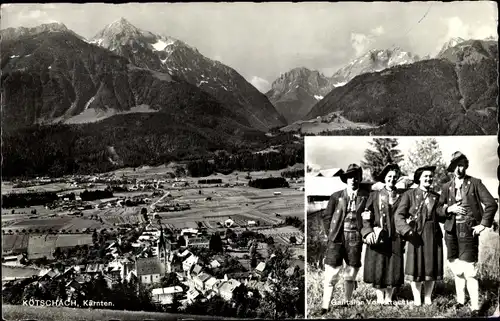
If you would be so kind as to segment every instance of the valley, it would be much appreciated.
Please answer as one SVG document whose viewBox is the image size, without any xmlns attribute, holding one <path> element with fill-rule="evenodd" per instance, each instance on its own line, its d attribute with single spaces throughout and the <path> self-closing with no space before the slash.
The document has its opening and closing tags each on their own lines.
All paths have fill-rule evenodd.
<svg viewBox="0 0 500 321">
<path fill-rule="evenodd" d="M 348 120 L 339 113 L 335 112 L 325 116 L 319 116 L 315 119 L 301 121 L 297 121 L 292 124 L 282 128 L 280 130 L 284 132 L 297 132 L 304 135 L 311 134 L 317 135 L 330 132 L 352 130 L 367 130 L 380 128 L 378 126 L 365 123 L 357 123 Z"/>
</svg>

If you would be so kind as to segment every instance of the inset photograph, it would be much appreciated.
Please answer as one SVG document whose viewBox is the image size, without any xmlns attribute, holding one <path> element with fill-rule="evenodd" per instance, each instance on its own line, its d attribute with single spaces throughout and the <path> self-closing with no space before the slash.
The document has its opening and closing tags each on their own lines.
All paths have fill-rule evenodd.
<svg viewBox="0 0 500 321">
<path fill-rule="evenodd" d="M 307 269 L 306 276 L 307 318 L 358 318 L 459 317 L 492 316 L 498 308 L 499 269 L 498 206 L 498 181 L 496 175 L 498 158 L 495 152 L 498 144 L 495 136 L 453 137 L 322 137 L 305 138 L 305 191 L 307 199 Z"/>
</svg>

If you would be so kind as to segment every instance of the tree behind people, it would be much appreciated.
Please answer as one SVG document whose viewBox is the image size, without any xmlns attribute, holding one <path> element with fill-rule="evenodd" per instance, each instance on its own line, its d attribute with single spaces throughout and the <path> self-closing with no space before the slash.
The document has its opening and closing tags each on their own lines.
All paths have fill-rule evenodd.
<svg viewBox="0 0 500 321">
<path fill-rule="evenodd" d="M 379 175 L 381 171 L 387 164 L 392 163 L 398 164 L 402 161 L 404 157 L 401 153 L 401 151 L 396 147 L 400 144 L 396 138 L 374 138 L 370 144 L 375 150 L 369 149 L 365 150 L 365 160 L 361 162 L 361 166 L 370 170 L 372 178 L 375 179 Z"/>
<path fill-rule="evenodd" d="M 441 185 L 449 181 L 450 179 L 446 170 L 446 164 L 442 156 L 442 152 L 436 139 L 432 138 L 425 138 L 415 142 L 414 146 L 410 149 L 406 158 L 402 166 L 402 170 L 412 177 L 416 169 L 423 166 L 431 165 L 436 166 L 436 168 L 434 180 L 435 190 L 440 190 Z"/>
</svg>

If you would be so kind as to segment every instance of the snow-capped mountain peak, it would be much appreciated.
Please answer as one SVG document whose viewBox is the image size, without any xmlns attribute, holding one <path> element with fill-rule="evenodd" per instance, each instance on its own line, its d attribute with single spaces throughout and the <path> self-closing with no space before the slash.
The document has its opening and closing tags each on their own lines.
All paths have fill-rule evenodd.
<svg viewBox="0 0 500 321">
<path fill-rule="evenodd" d="M 438 54 L 438 56 L 448 49 L 456 46 L 466 41 L 466 40 L 460 37 L 454 37 L 445 42 L 440 51 Z"/>
<path fill-rule="evenodd" d="M 372 49 L 365 54 L 353 60 L 346 66 L 337 71 L 330 80 L 334 83 L 344 83 L 349 81 L 358 75 L 370 72 L 377 72 L 394 66 L 413 63 L 420 60 L 418 56 L 403 50 L 399 47 L 393 47 L 395 48 L 381 50 L 377 49 Z"/>
<path fill-rule="evenodd" d="M 126 58 L 134 65 L 139 67 L 170 74 L 196 86 L 212 95 L 229 106 L 238 106 L 240 113 L 246 117 L 251 125 L 263 130 L 285 123 L 284 119 L 278 114 L 267 98 L 250 84 L 232 68 L 203 56 L 198 50 L 175 38 L 146 31 L 136 27 L 123 18 L 105 26 L 91 41 Z"/>
<path fill-rule="evenodd" d="M 54 22 L 39 25 L 35 27 L 30 28 L 22 27 L 12 28 L 8 28 L 0 30 L 1 40 L 12 40 L 21 37 L 30 35 L 34 35 L 46 32 L 53 33 L 68 33 L 73 35 L 82 40 L 86 40 L 84 38 L 66 27 L 66 25 L 60 22 Z"/>
</svg>

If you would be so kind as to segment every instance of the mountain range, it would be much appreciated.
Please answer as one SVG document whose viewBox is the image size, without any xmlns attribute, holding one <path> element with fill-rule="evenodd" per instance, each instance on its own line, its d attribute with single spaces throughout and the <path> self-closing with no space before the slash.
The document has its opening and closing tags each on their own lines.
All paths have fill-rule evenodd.
<svg viewBox="0 0 500 321">
<path fill-rule="evenodd" d="M 137 166 L 144 163 L 161 163 L 165 161 L 204 157 L 217 150 L 233 151 L 250 148 L 265 148 L 268 140 L 264 133 L 271 128 L 282 126 L 286 123 L 265 96 L 254 88 L 232 69 L 202 56 L 195 50 L 179 42 L 172 51 L 170 69 L 195 69 L 201 78 L 206 77 L 212 88 L 202 86 L 189 76 L 193 71 L 167 73 L 168 66 L 155 68 L 144 63 L 148 58 L 121 55 L 120 50 L 127 50 L 128 46 L 116 46 L 124 39 L 131 43 L 131 34 L 138 30 L 123 20 L 105 27 L 98 35 L 108 35 L 99 45 L 76 34 L 61 24 L 53 24 L 30 28 L 7 29 L 1 31 L 2 105 L 2 167 L 4 176 L 45 173 L 49 172 L 53 175 L 109 169 L 109 150 L 115 151 L 124 166 Z M 145 47 L 141 52 L 155 62 L 159 58 L 145 38 L 138 38 L 133 46 Z M 227 92 L 224 86 L 233 89 L 226 94 L 220 92 Z M 192 61 L 199 61 L 196 68 Z"/>
<path fill-rule="evenodd" d="M 452 46 L 448 46 L 434 59 L 424 60 L 409 64 L 400 65 L 377 72 L 365 73 L 354 77 L 348 84 L 334 89 L 320 101 L 316 103 L 304 119 L 313 119 L 331 114 L 340 115 L 354 122 L 369 123 L 380 129 L 381 133 L 395 135 L 447 135 L 494 134 L 497 129 L 496 119 L 498 88 L 497 78 L 498 46 L 497 41 L 485 40 L 467 40 Z"/>
<path fill-rule="evenodd" d="M 96 115 L 107 116 L 141 107 L 143 111 L 148 109 L 172 111 L 177 108 L 172 100 L 187 100 L 197 95 L 208 94 L 206 100 L 220 105 L 211 111 L 200 106 L 200 117 L 213 111 L 215 116 L 222 115 L 250 128 L 262 131 L 287 124 L 283 118 L 265 96 L 256 89 L 233 69 L 203 56 L 195 49 L 178 40 L 140 30 L 123 18 L 107 26 L 88 42 L 61 24 L 44 25 L 36 28 L 7 29 L 2 31 L 2 77 L 6 82 L 3 117 L 8 125 L 28 125 L 41 122 L 47 123 L 60 121 L 72 122 L 72 117 L 81 116 L 79 122 L 84 119 L 95 120 Z M 168 88 L 179 84 L 194 94 L 173 92 Z M 138 84 L 139 77 L 146 77 L 147 81 Z M 27 96 L 27 91 L 34 93 Z M 24 83 L 19 87 L 21 79 Z"/>
<path fill-rule="evenodd" d="M 139 67 L 164 72 L 184 80 L 210 94 L 219 101 L 227 105 L 230 109 L 246 118 L 253 128 L 265 131 L 272 127 L 284 125 L 285 121 L 268 99 L 233 69 L 217 61 L 205 57 L 196 49 L 179 40 L 167 36 L 163 36 L 139 29 L 123 18 L 107 26 L 99 32 L 90 41 L 126 58 L 133 64 Z"/>
<path fill-rule="evenodd" d="M 405 64 L 410 64 L 420 60 L 419 57 L 396 47 L 397 48 L 382 50 L 371 50 L 363 55 L 353 60 L 347 65 L 336 72 L 329 78 L 317 71 L 304 68 L 296 68 L 283 74 L 276 80 L 272 84 L 271 90 L 266 93 L 270 100 L 281 114 L 286 118 L 289 123 L 302 119 L 306 116 L 314 105 L 336 87 L 340 87 L 346 84 L 355 77 L 361 74 L 379 71 L 395 66 Z"/>
<path fill-rule="evenodd" d="M 453 39 L 444 44 L 438 56 L 421 58 L 399 48 L 370 51 L 352 61 L 329 77 L 303 67 L 293 69 L 281 75 L 266 94 L 261 93 L 232 68 L 202 55 L 198 50 L 180 40 L 139 29 L 123 18 L 106 26 L 93 37 L 86 39 L 58 23 L 42 25 L 34 28 L 9 28 L 0 31 L 2 82 L 1 108 L 4 158 L 13 167 L 27 161 L 26 157 L 43 153 L 71 155 L 72 149 L 77 150 L 82 163 L 107 161 L 107 150 L 114 150 L 124 164 L 136 164 L 145 159 L 167 159 L 175 153 L 178 157 L 198 157 L 219 149 L 234 150 L 265 144 L 269 139 L 268 132 L 292 123 L 293 131 L 301 131 L 303 121 L 309 126 L 329 126 L 333 118 L 344 129 L 361 124 L 375 133 L 393 135 L 494 134 L 497 129 L 495 118 L 498 92 L 497 75 L 498 50 L 496 40 L 475 40 Z M 38 140 L 30 139 L 36 133 L 42 133 L 45 138 Z M 70 162 L 60 167 L 80 167 Z"/>
</svg>

